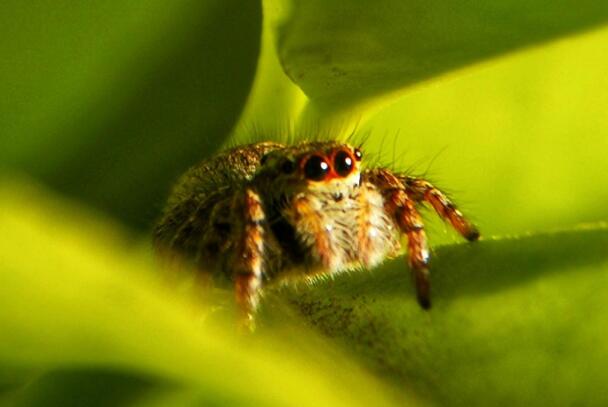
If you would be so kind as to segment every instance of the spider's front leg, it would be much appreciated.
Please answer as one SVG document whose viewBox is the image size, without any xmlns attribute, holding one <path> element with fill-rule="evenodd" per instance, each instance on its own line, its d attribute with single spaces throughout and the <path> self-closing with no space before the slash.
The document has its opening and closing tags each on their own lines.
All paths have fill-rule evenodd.
<svg viewBox="0 0 608 407">
<path fill-rule="evenodd" d="M 255 326 L 255 312 L 258 304 L 262 280 L 264 241 L 264 228 L 265 216 L 260 198 L 252 189 L 246 189 L 243 194 L 236 197 L 233 208 L 234 219 L 241 219 L 234 236 L 235 244 L 234 256 L 230 265 L 234 277 L 236 302 L 239 313 L 239 323 L 244 330 L 253 330 Z"/>
<path fill-rule="evenodd" d="M 320 262 L 327 268 L 333 270 L 337 269 L 342 261 L 326 227 L 327 219 L 322 209 L 322 205 L 317 199 L 301 196 L 294 200 L 291 208 L 285 212 L 290 218 L 295 219 L 296 224 L 295 228 L 300 231 L 304 232 L 305 239 L 304 244 L 313 247 Z"/>
<path fill-rule="evenodd" d="M 470 222 L 463 215 L 450 200 L 446 195 L 427 181 L 419 178 L 411 177 L 404 177 L 402 180 L 406 187 L 408 195 L 413 197 L 417 202 L 426 201 L 432 206 L 441 218 L 448 221 L 452 226 L 456 230 L 466 239 L 470 241 L 474 241 L 478 240 L 480 235 L 478 229 Z"/>
<path fill-rule="evenodd" d="M 387 212 L 391 214 L 401 230 L 408 237 L 408 262 L 413 272 L 417 291 L 418 302 L 425 309 L 430 307 L 430 287 L 428 265 L 429 255 L 425 233 L 420 215 L 416 208 L 416 204 L 420 202 L 428 202 L 435 210 L 442 219 L 446 220 L 464 237 L 471 242 L 479 239 L 479 233 L 476 227 L 466 219 L 445 194 L 428 182 L 422 179 L 394 174 L 390 171 L 385 169 L 374 169 L 366 172 L 364 177 L 381 191 L 385 199 Z"/>
<path fill-rule="evenodd" d="M 416 202 L 407 194 L 405 186 L 398 177 L 387 170 L 378 169 L 367 171 L 363 177 L 378 188 L 385 200 L 385 209 L 395 221 L 402 233 L 406 235 L 408 243 L 407 257 L 409 266 L 412 272 L 416 289 L 418 302 L 422 308 L 429 309 L 431 305 L 430 293 L 429 257 L 427 239 L 421 216 L 416 208 Z"/>
<path fill-rule="evenodd" d="M 427 309 L 431 308 L 430 285 L 430 277 L 428 265 L 429 261 L 429 252 L 426 234 L 421 216 L 415 206 L 415 202 L 409 198 L 403 189 L 390 191 L 387 203 L 393 216 L 402 232 L 407 236 L 408 246 L 407 251 L 408 265 L 412 271 L 416 290 L 418 303 L 422 308 Z"/>
</svg>

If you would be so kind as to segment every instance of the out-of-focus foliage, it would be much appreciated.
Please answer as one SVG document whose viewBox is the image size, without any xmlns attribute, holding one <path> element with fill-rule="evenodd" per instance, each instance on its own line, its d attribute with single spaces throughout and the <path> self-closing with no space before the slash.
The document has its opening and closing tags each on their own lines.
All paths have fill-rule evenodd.
<svg viewBox="0 0 608 407">
<path fill-rule="evenodd" d="M 331 348 L 329 344 L 294 324 L 294 329 L 310 339 L 312 343 L 285 342 L 291 337 L 239 337 L 230 321 L 231 313 L 212 312 L 212 307 L 205 304 L 206 296 L 179 295 L 180 279 L 171 287 L 160 283 L 159 272 L 144 251 L 135 247 L 117 227 L 95 218 L 85 211 L 32 188 L 17 187 L 9 183 L 0 186 L 0 222 L 3 234 L 11 237 L 0 241 L 0 287 L 0 398 L 21 405 L 106 405 L 155 399 L 203 405 L 260 405 L 264 406 L 303 405 L 316 406 L 319 400 L 335 406 L 368 405 L 388 405 L 388 396 L 383 386 Z"/>
<path fill-rule="evenodd" d="M 418 87 L 399 101 L 376 115 L 364 127 L 373 134 L 369 146 L 371 154 L 382 154 L 389 163 L 396 157 L 396 165 L 401 168 L 413 167 L 414 172 L 422 173 L 449 191 L 465 210 L 473 216 L 486 236 L 548 230 L 607 219 L 608 185 L 608 166 L 605 159 L 608 149 L 608 66 L 608 30 L 604 29 L 475 67 L 439 81 L 435 84 Z M 434 241 L 446 241 L 446 237 L 437 232 Z"/>
<path fill-rule="evenodd" d="M 255 72 L 261 33 L 261 6 L 257 1 L 221 0 L 134 1 L 84 2 L 67 0 L 22 2 L 17 0 L 7 0 L 0 3 L 0 167 L 18 169 L 38 177 L 55 188 L 111 213 L 126 222 L 144 228 L 157 216 L 170 185 L 181 172 L 218 148 L 231 131 L 246 100 Z"/>
<path fill-rule="evenodd" d="M 395 404 L 607 404 L 602 385 L 607 379 L 606 321 L 602 312 L 607 285 L 606 218 L 608 179 L 604 157 L 608 149 L 608 30 L 599 27 L 608 20 L 608 7 L 601 1 L 422 2 L 417 0 L 343 1 L 268 0 L 263 3 L 226 0 L 82 3 L 68 0 L 20 2 L 10 0 L 0 3 L 0 239 L 0 395 L 4 401 L 26 405 L 64 405 L 78 394 L 87 403 L 154 405 L 196 404 L 227 405 L 370 405 Z M 450 193 L 486 236 L 516 234 L 516 239 L 499 238 L 472 246 L 444 246 L 433 252 L 434 309 L 427 314 L 416 307 L 403 258 L 378 269 L 268 296 L 258 335 L 238 339 L 231 330 L 230 299 L 200 301 L 191 291 L 162 279 L 142 247 L 141 238 L 124 236 L 150 227 L 174 178 L 184 169 L 215 151 L 237 129 L 233 142 L 246 142 L 252 136 L 282 139 L 288 127 L 303 137 L 315 129 L 340 135 L 357 125 L 366 138 L 366 158 L 424 175 Z M 75 205 L 6 181 L 22 172 L 79 202 Z M 429 213 L 429 232 L 433 246 L 458 240 Z M 328 342 L 300 325 L 298 313 L 336 341 Z M 99 217 L 79 208 L 84 204 L 102 211 Z M 596 222 L 590 229 L 574 227 L 581 222 Z"/>
<path fill-rule="evenodd" d="M 371 4 L 365 0 L 276 0 L 289 10 L 279 30 L 278 44 L 280 57 L 286 73 L 309 96 L 317 114 L 322 117 L 337 111 L 355 107 L 369 99 L 393 95 L 404 87 L 431 78 L 448 71 L 519 48 L 538 44 L 558 36 L 578 31 L 605 23 L 608 19 L 608 7 L 603 2 L 594 0 L 533 0 L 504 0 L 492 3 L 485 0 L 429 2 L 425 0 L 384 0 Z"/>
</svg>

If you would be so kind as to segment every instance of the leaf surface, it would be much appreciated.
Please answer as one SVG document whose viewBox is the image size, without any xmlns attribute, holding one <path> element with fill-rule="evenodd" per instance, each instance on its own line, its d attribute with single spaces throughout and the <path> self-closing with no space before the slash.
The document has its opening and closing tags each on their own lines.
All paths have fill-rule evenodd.
<svg viewBox="0 0 608 407">
<path fill-rule="evenodd" d="M 7 0 L 0 5 L 0 92 L 3 96 L 0 101 L 0 169 L 25 172 L 43 181 L 58 190 L 106 211 L 131 225 L 144 228 L 157 216 L 172 183 L 186 169 L 217 149 L 229 135 L 243 108 L 255 73 L 260 44 L 261 22 L 260 1 L 216 0 L 196 1 L 192 0 L 133 2 L 112 1 L 100 3 L 78 2 L 67 0 L 26 2 Z"/>
<path fill-rule="evenodd" d="M 390 95 L 410 85 L 432 78 L 449 71 L 509 52 L 604 24 L 608 19 L 608 7 L 605 3 L 592 0 L 577 1 L 573 0 L 550 1 L 546 0 L 466 1 L 382 0 L 371 3 L 364 0 L 288 0 L 280 3 L 290 11 L 279 30 L 278 44 L 279 54 L 285 71 L 290 78 L 302 88 L 319 114 L 324 115 L 354 107 L 370 99 Z"/>
<path fill-rule="evenodd" d="M 408 270 L 402 258 L 396 259 L 377 270 L 343 275 L 321 283 L 310 289 L 284 293 L 308 320 L 330 337 L 334 338 L 398 388 L 415 388 L 419 395 L 435 405 L 519 405 L 564 404 L 606 405 L 608 397 L 603 385 L 607 380 L 608 347 L 604 339 L 608 333 L 608 317 L 605 312 L 608 293 L 608 225 L 600 225 L 568 231 L 442 247 L 435 252 L 432 262 L 433 309 L 425 313 L 416 304 Z"/>
</svg>

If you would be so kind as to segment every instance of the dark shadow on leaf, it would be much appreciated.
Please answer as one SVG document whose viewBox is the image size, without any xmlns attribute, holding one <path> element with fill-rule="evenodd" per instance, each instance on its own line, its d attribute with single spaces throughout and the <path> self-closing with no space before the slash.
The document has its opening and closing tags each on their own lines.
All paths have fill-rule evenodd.
<svg viewBox="0 0 608 407">
<path fill-rule="evenodd" d="M 608 261 L 608 230 L 604 229 L 580 230 L 524 237 L 522 238 L 480 242 L 472 247 L 460 246 L 445 247 L 436 253 L 434 281 L 437 295 L 443 299 L 462 295 L 499 290 L 514 284 L 518 284 L 541 277 L 546 274 L 561 272 L 576 272 L 576 268 L 593 265 Z"/>
<path fill-rule="evenodd" d="M 22 388 L 14 399 L 15 405 L 22 406 L 59 406 L 63 407 L 80 406 L 108 406 L 127 405 L 152 392 L 160 392 L 173 390 L 176 385 L 158 378 L 120 370 L 85 368 L 65 369 L 50 371 L 38 377 Z"/>
</svg>

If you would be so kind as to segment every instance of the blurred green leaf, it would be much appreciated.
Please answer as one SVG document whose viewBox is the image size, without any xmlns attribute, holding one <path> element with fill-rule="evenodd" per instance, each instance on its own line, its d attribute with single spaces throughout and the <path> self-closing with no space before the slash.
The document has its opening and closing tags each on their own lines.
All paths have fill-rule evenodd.
<svg viewBox="0 0 608 407">
<path fill-rule="evenodd" d="M 155 391 L 161 394 L 170 390 L 171 386 L 162 381 L 144 377 L 140 374 L 128 374 L 124 372 L 100 369 L 73 369 L 47 372 L 36 378 L 17 393 L 11 404 L 15 406 L 60 406 L 64 407 L 75 406 L 94 406 L 129 405 L 147 393 Z"/>
<path fill-rule="evenodd" d="M 288 78 L 284 73 L 277 54 L 276 42 L 277 26 L 284 17 L 286 10 L 278 3 L 271 1 L 263 1 L 263 11 L 264 15 L 260 55 L 254 83 L 245 108 L 239 120 L 239 125 L 230 141 L 231 144 L 249 143 L 256 137 L 261 137 L 267 140 L 277 133 L 289 129 L 299 115 L 307 100 L 301 89 Z"/>
<path fill-rule="evenodd" d="M 393 94 L 400 89 L 451 70 L 521 48 L 603 24 L 608 20 L 608 4 L 595 0 L 563 0 L 453 1 L 431 2 L 420 0 L 386 0 L 371 2 L 363 0 L 285 0 L 278 2 L 290 10 L 280 29 L 278 40 L 279 55 L 287 75 L 303 89 L 320 116 L 351 108 L 371 98 Z"/>
<path fill-rule="evenodd" d="M 542 231 L 557 228 L 571 228 L 578 224 L 608 220 L 608 174 L 606 162 L 608 141 L 608 28 L 599 30 L 485 64 L 430 86 L 420 86 L 391 106 L 375 115 L 361 130 L 370 134 L 364 150 L 369 157 L 382 156 L 384 163 L 430 178 L 434 183 L 450 192 L 463 211 L 474 219 L 485 236 Z M 446 235 L 444 226 L 436 222 L 431 231 L 431 243 L 457 241 L 454 234 Z M 436 220 L 435 215 L 429 215 L 427 220 Z"/>
<path fill-rule="evenodd" d="M 0 263 L 2 267 L 0 275 L 0 377 L 5 399 L 29 405 L 70 404 L 79 396 L 86 405 L 88 396 L 107 405 L 122 401 L 147 403 L 157 400 L 188 400 L 206 405 L 316 406 L 320 403 L 338 406 L 388 405 L 390 400 L 384 386 L 331 348 L 330 344 L 294 325 L 282 336 L 238 336 L 233 330 L 234 319 L 232 313 L 207 306 L 209 297 L 197 291 L 199 300 L 179 289 L 180 285 L 165 282 L 146 254 L 108 222 L 33 188 L 0 183 Z M 300 343 L 290 340 L 288 335 L 297 335 Z"/>
<path fill-rule="evenodd" d="M 608 224 L 593 228 L 493 241 L 482 241 L 477 244 L 441 247 L 435 254 L 432 263 L 433 308 L 428 312 L 421 310 L 415 301 L 408 271 L 403 259 L 397 259 L 374 271 L 340 276 L 318 284 L 312 289 L 285 293 L 309 320 L 329 336 L 337 339 L 398 388 L 406 386 L 436 405 L 606 405 L 608 398 L 604 385 L 608 380 L 608 349 L 605 338 L 608 333 L 608 316 L 606 311 L 608 295 Z"/>
<path fill-rule="evenodd" d="M 24 2 L 8 0 L 0 3 L 0 92 L 3 96 L 0 102 L 0 162 L 2 167 L 24 171 L 39 178 L 55 188 L 111 213 L 132 225 L 145 226 L 157 215 L 171 183 L 185 169 L 213 151 L 225 140 L 235 124 L 247 98 L 257 64 L 261 27 L 261 7 L 259 1 L 216 0 L 196 1 L 191 0 L 84 3 L 70 0 Z"/>
</svg>

